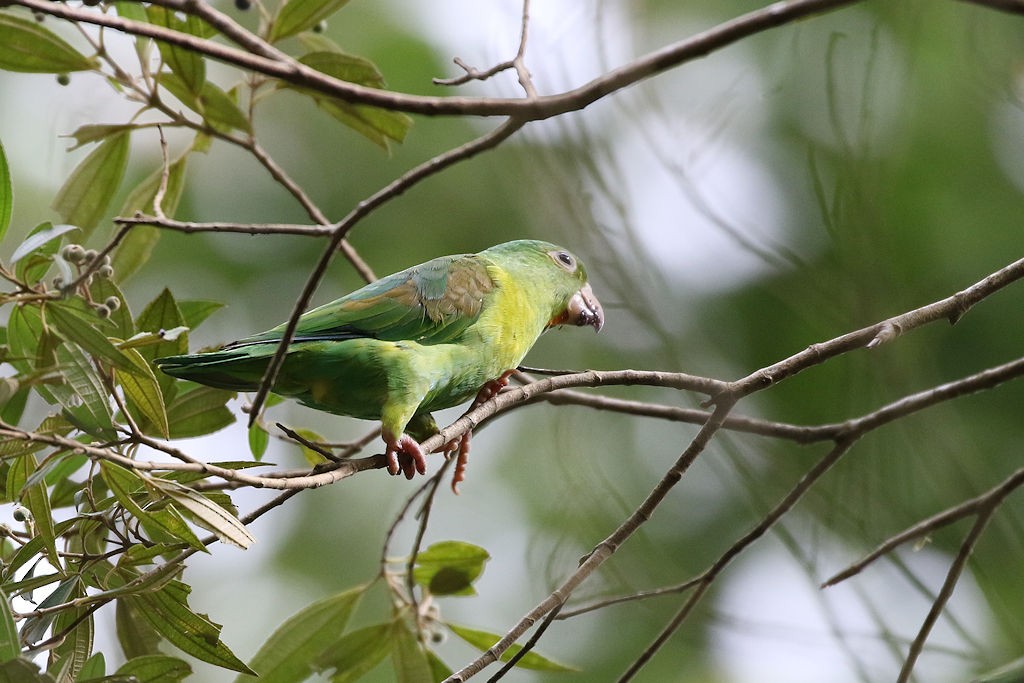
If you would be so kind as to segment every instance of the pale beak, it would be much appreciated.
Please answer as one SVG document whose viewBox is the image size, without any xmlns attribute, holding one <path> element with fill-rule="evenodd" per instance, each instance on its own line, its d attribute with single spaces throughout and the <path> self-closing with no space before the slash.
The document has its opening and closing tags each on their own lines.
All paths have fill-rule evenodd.
<svg viewBox="0 0 1024 683">
<path fill-rule="evenodd" d="M 586 284 L 571 297 L 568 303 L 565 323 L 580 326 L 592 326 L 598 333 L 603 328 L 604 319 L 602 306 L 593 293 L 589 283 Z"/>
</svg>

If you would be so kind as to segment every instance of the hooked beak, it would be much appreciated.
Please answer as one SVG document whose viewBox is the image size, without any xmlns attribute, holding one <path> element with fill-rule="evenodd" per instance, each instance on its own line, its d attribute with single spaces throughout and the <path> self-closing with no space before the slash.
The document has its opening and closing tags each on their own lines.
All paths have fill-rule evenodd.
<svg viewBox="0 0 1024 683">
<path fill-rule="evenodd" d="M 604 318 L 602 306 L 593 293 L 589 283 L 586 284 L 571 297 L 568 303 L 565 323 L 580 326 L 591 326 L 599 333 L 604 324 Z"/>
</svg>

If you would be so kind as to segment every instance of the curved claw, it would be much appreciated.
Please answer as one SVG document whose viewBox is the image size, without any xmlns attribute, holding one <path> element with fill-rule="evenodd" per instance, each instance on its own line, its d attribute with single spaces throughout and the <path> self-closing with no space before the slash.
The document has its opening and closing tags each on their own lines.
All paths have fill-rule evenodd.
<svg viewBox="0 0 1024 683">
<path fill-rule="evenodd" d="M 408 479 L 412 479 L 415 473 L 426 474 L 426 461 L 425 456 L 418 442 L 407 434 L 403 434 L 399 439 L 390 441 L 386 440 L 386 448 L 385 455 L 389 474 L 396 475 L 400 472 Z"/>
</svg>

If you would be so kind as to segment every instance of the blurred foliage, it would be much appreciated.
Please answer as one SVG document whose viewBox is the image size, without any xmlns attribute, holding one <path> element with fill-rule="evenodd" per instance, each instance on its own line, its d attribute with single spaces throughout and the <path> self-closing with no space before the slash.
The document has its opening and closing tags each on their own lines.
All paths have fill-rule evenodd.
<svg viewBox="0 0 1024 683">
<path fill-rule="evenodd" d="M 66 251 L 72 243 L 100 250 L 112 237 L 109 217 L 151 210 L 163 167 L 156 133 L 143 118 L 94 119 L 83 104 L 68 118 L 35 120 L 40 94 L 5 97 L 58 72 L 99 91 L 98 57 L 87 41 L 57 22 L 9 8 L 0 13 L 0 57 L 1 123 L 7 163 L 0 163 L 0 249 L 20 294 L 3 301 L 1 420 L 61 439 L 59 449 L 2 442 L 5 500 L 23 506 L 3 548 L 5 596 L 20 596 L 18 611 L 69 605 L 28 619 L 0 613 L 0 672 L 46 680 L 20 649 L 68 630 L 45 664 L 51 675 L 71 680 L 134 674 L 145 680 L 222 679 L 226 672 L 157 648 L 160 641 L 220 667 L 281 671 L 279 680 L 366 674 L 366 680 L 428 677 L 470 657 L 540 599 L 639 503 L 696 432 L 696 427 L 570 407 L 528 407 L 480 431 L 465 493 L 436 499 L 424 547 L 456 536 L 455 557 L 421 558 L 411 578 L 436 595 L 479 594 L 434 602 L 430 620 L 417 624 L 391 602 L 405 575 L 365 584 L 378 570 L 381 541 L 408 489 L 374 475 L 295 497 L 275 520 L 250 526 L 263 543 L 247 554 L 192 557 L 186 575 L 158 575 L 116 609 L 117 644 L 89 656 L 100 622 L 73 600 L 100 590 L 117 591 L 212 532 L 244 545 L 234 506 L 260 504 L 238 492 L 199 492 L 181 477 L 90 465 L 65 440 L 106 448 L 129 417 L 152 438 L 202 436 L 235 421 L 237 402 L 154 374 L 145 361 L 161 354 L 236 338 L 285 318 L 323 245 L 307 237 L 163 233 L 139 227 L 112 254 L 113 277 L 65 287 L 91 263 Z M 350 239 L 381 275 L 443 253 L 474 251 L 505 239 L 533 236 L 571 245 L 587 263 L 610 322 L 598 340 L 546 336 L 527 360 L 535 366 L 664 369 L 732 379 L 828 339 L 947 296 L 1020 257 L 1024 122 L 1023 19 L 965 3 L 875 0 L 763 33 L 560 119 L 536 123 L 500 148 L 425 181 L 361 222 Z M 926 547 L 902 549 L 844 586 L 817 592 L 816 585 L 892 534 L 992 487 L 1018 467 L 1024 387 L 1015 382 L 912 415 L 868 436 L 781 522 L 773 538 L 723 576 L 690 621 L 644 669 L 639 680 L 739 681 L 739 660 L 755 657 L 775 680 L 892 680 L 967 528 L 963 523 L 932 534 Z M 332 220 L 404 171 L 474 136 L 486 122 L 356 111 L 298 90 L 230 80 L 223 68 L 182 51 L 138 41 L 161 64 L 152 86 L 171 104 L 158 113 L 194 124 L 165 127 L 172 166 L 162 208 L 178 220 L 310 222 L 302 207 L 230 137 L 254 136 Z M 574 595 L 574 604 L 680 583 L 702 571 L 773 506 L 825 450 L 730 433 L 699 460 L 651 521 Z M 1020 356 L 1022 290 L 1012 286 L 977 305 L 955 326 L 924 327 L 878 349 L 845 354 L 741 403 L 743 413 L 802 425 L 838 421 Z M 507 58 L 478 44 L 437 47 L 437 31 L 399 4 L 317 1 L 224 12 L 326 72 L 402 92 L 438 94 L 431 77 L 452 75 L 454 53 L 482 68 Z M 1019 658 L 1024 640 L 1023 503 L 1012 495 L 994 516 L 920 666 L 921 680 L 962 680 Z M 534 26 L 526 60 L 548 92 L 586 58 L 603 70 L 760 5 L 737 1 L 606 3 Z M 542 674 L 512 673 L 510 680 L 611 680 L 648 644 L 681 605 L 678 594 L 599 610 L 550 627 L 543 640 Z M 297 467 L 306 463 L 300 450 L 236 428 L 203 457 L 233 468 L 252 457 Z M 71 163 L 13 152 L 19 131 L 60 122 L 81 146 Z M 282 403 L 272 416 L 334 441 L 359 438 L 363 427 Z M 827 671 L 805 676 L 768 655 L 781 642 L 833 653 Z M 212 29 L 159 9 L 118 2 L 119 14 L 203 35 Z M 697 400 L 661 388 L 602 389 L 602 393 L 689 407 Z M 339 258 L 316 296 L 325 301 L 362 283 Z M 815 591 L 811 609 L 773 612 L 771 595 Z M 774 575 L 771 552 L 779 547 L 807 585 Z M 763 604 L 736 602 L 746 573 L 757 574 Z M 47 187 L 26 163 L 62 169 L 63 186 Z M 518 33 L 516 7 L 500 22 L 503 38 Z M 436 22 L 480 19 L 460 5 Z M 469 85 L 469 92 L 500 92 L 502 82 Z M 78 557 L 105 548 L 123 551 L 119 558 Z M 408 519 L 391 546 L 413 541 Z"/>
</svg>

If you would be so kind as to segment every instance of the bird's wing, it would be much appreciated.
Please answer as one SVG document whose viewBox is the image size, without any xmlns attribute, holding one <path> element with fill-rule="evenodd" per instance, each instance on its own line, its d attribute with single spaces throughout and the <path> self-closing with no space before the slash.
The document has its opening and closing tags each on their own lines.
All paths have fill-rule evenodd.
<svg viewBox="0 0 1024 683">
<path fill-rule="evenodd" d="M 478 319 L 486 296 L 496 286 L 487 271 L 486 261 L 476 255 L 458 255 L 437 258 L 378 280 L 342 298 L 309 311 L 300 318 L 293 342 L 373 338 L 390 341 L 412 340 L 424 344 L 446 343 L 454 340 Z M 227 348 L 277 341 L 281 338 L 286 325 L 281 325 L 266 332 L 229 344 Z"/>
</svg>

